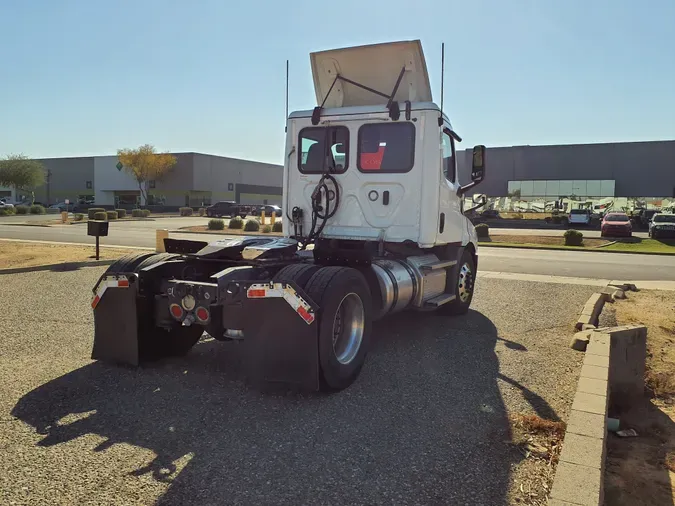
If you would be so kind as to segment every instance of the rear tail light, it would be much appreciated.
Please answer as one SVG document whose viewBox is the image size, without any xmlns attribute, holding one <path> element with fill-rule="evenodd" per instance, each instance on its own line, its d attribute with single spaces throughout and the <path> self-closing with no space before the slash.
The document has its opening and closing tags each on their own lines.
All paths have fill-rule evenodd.
<svg viewBox="0 0 675 506">
<path fill-rule="evenodd" d="M 197 318 L 200 322 L 204 322 L 208 321 L 210 316 L 209 312 L 206 308 L 202 307 L 198 307 L 195 313 L 195 314 Z"/>
<path fill-rule="evenodd" d="M 175 319 L 181 319 L 183 315 L 183 310 L 180 305 L 173 303 L 175 304 L 171 304 L 170 309 L 170 311 L 172 315 Z"/>
</svg>

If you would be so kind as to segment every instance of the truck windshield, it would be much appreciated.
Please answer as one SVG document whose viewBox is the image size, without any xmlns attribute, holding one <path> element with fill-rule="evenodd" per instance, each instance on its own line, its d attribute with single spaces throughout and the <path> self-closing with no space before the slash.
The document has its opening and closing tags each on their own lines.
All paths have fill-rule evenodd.
<svg viewBox="0 0 675 506">
<path fill-rule="evenodd" d="M 655 215 L 653 219 L 654 223 L 675 223 L 675 215 Z"/>
</svg>

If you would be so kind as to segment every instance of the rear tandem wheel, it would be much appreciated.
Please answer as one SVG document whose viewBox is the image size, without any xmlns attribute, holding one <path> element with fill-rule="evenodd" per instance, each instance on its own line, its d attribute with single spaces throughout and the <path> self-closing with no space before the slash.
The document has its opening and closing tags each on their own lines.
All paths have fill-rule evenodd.
<svg viewBox="0 0 675 506">
<path fill-rule="evenodd" d="M 307 294 L 320 307 L 318 345 L 322 390 L 333 391 L 345 389 L 356 380 L 364 363 L 368 351 L 371 331 L 372 305 L 370 289 L 364 276 L 356 269 L 347 267 L 329 266 L 317 270 L 308 281 L 305 290 Z"/>
</svg>

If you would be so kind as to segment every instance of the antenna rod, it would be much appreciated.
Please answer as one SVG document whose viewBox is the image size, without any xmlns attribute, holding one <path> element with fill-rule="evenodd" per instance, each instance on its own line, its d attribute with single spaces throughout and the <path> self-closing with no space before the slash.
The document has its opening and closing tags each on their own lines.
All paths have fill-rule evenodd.
<svg viewBox="0 0 675 506">
<path fill-rule="evenodd" d="M 441 94 L 440 109 L 439 126 L 443 126 L 443 113 L 444 91 L 444 41 L 442 44 L 442 51 L 441 74 Z"/>
<path fill-rule="evenodd" d="M 286 63 L 286 87 L 285 108 L 285 132 L 287 132 L 288 111 L 289 93 L 289 60 L 287 60 Z"/>
</svg>

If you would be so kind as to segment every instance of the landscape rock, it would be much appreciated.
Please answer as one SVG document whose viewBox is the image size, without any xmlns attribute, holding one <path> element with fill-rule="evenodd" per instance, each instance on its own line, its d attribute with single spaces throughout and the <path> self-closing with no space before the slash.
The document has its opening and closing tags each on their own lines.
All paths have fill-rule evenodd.
<svg viewBox="0 0 675 506">
<path fill-rule="evenodd" d="M 590 341 L 590 332 L 586 331 L 577 332 L 573 337 L 570 343 L 571 348 L 577 351 L 586 351 L 588 345 Z"/>
</svg>

